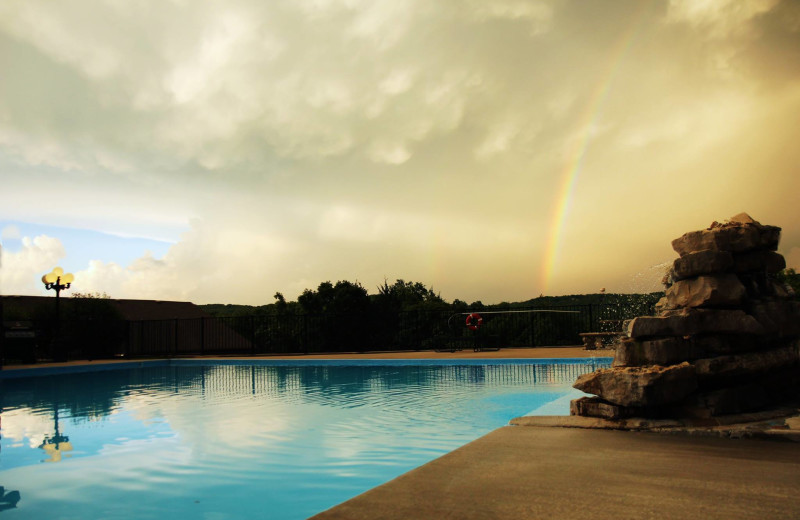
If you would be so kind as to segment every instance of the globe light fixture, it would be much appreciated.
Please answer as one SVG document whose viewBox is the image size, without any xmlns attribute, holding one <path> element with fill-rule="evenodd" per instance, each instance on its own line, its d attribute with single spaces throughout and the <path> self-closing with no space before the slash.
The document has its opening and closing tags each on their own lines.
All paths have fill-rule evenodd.
<svg viewBox="0 0 800 520">
<path fill-rule="evenodd" d="M 42 276 L 42 281 L 47 290 L 56 290 L 56 297 L 58 298 L 61 290 L 70 288 L 71 283 L 75 280 L 73 274 L 69 273 L 64 274 L 62 267 L 55 267 L 53 271 Z"/>
</svg>

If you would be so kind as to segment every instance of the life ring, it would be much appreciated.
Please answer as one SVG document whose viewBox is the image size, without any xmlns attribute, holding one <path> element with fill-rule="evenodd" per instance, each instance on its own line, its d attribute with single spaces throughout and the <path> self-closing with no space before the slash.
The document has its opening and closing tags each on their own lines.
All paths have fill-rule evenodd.
<svg viewBox="0 0 800 520">
<path fill-rule="evenodd" d="M 467 316 L 466 321 L 466 325 L 469 329 L 474 331 L 479 329 L 483 322 L 483 318 L 477 313 L 472 313 Z"/>
</svg>

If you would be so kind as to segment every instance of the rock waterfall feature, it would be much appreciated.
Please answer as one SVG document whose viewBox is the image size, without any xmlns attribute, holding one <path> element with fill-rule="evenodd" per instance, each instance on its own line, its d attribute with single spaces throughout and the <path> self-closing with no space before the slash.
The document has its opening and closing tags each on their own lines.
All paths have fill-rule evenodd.
<svg viewBox="0 0 800 520">
<path fill-rule="evenodd" d="M 800 387 L 800 303 L 788 287 L 778 282 L 775 275 L 786 266 L 784 258 L 776 252 L 780 237 L 780 227 L 762 225 L 743 212 L 722 224 L 715 222 L 707 229 L 687 233 L 672 242 L 672 247 L 679 255 L 664 279 L 666 293 L 656 306 L 656 316 L 637 317 L 626 324 L 627 337 L 617 344 L 613 367 L 581 376 L 573 386 L 597 397 L 585 397 L 571 401 L 571 414 L 613 420 L 630 418 L 701 419 L 767 410 L 786 404 L 797 403 Z"/>
</svg>

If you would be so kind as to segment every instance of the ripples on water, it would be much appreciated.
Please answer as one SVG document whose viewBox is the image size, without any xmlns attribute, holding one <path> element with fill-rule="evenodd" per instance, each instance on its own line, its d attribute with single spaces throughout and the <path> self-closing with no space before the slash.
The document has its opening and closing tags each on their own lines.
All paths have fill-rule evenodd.
<svg viewBox="0 0 800 520">
<path fill-rule="evenodd" d="M 512 418 L 540 408 L 566 415 L 573 379 L 599 365 L 569 364 L 513 365 L 476 366 L 337 366 L 287 367 L 253 366 L 165 366 L 57 376 L 0 380 L 0 487 L 21 492 L 18 506 L 2 511 L 4 518 L 119 518 L 249 518 L 302 519 L 330 507 L 424 463 L 507 423 Z"/>
</svg>

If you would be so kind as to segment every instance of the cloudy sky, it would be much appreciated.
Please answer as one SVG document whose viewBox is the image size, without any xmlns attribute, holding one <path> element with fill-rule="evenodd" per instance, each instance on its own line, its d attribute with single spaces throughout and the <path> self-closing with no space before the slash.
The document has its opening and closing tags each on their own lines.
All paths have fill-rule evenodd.
<svg viewBox="0 0 800 520">
<path fill-rule="evenodd" d="M 0 293 L 45 294 L 39 278 L 57 264 L 76 275 L 74 291 L 104 291 L 113 297 L 263 304 L 278 290 L 290 299 L 326 280 L 359 281 L 371 292 L 386 278 L 421 281 L 449 300 L 516 301 L 547 294 L 658 290 L 659 265 L 672 260 L 671 239 L 745 211 L 759 221 L 783 227 L 781 250 L 792 267 L 800 268 L 800 147 L 797 142 L 800 113 L 800 3 L 794 0 L 551 0 L 234 0 L 199 2 L 187 0 L 3 0 L 0 4 Z"/>
</svg>

